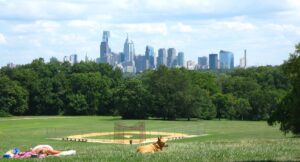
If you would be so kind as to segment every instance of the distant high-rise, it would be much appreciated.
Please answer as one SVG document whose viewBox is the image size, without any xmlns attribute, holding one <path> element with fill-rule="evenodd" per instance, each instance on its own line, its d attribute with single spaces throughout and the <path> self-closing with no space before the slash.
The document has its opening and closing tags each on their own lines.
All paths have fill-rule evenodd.
<svg viewBox="0 0 300 162">
<path fill-rule="evenodd" d="M 64 56 L 63 58 L 63 62 L 69 62 L 69 60 L 68 56 Z"/>
<path fill-rule="evenodd" d="M 136 56 L 135 57 L 135 61 L 136 71 L 137 73 L 142 72 L 145 70 L 146 70 L 147 66 L 146 56 L 138 55 Z"/>
<path fill-rule="evenodd" d="M 124 62 L 122 63 L 123 71 L 123 72 L 128 73 L 136 73 L 136 70 L 135 61 L 126 61 L 128 62 Z"/>
<path fill-rule="evenodd" d="M 218 68 L 218 54 L 209 54 L 209 69 L 210 69 L 214 70 Z"/>
<path fill-rule="evenodd" d="M 132 40 L 129 40 L 128 36 L 128 34 L 124 44 L 124 50 L 123 48 L 124 56 L 124 61 L 128 62 L 132 62 L 134 61 L 135 51 L 134 44 Z"/>
<path fill-rule="evenodd" d="M 234 67 L 234 56 L 232 52 L 228 51 L 220 50 L 219 54 L 220 60 L 219 58 L 220 62 L 220 69 L 233 69 Z"/>
<path fill-rule="evenodd" d="M 167 65 L 169 67 L 175 67 L 176 65 L 176 49 L 174 48 L 169 48 L 168 50 Z"/>
<path fill-rule="evenodd" d="M 50 62 L 58 62 L 58 59 L 55 57 L 51 57 L 50 60 Z"/>
<path fill-rule="evenodd" d="M 204 57 L 198 57 L 198 65 L 200 69 L 207 69 L 208 65 L 207 66 L 208 61 L 207 63 L 208 59 L 206 56 L 202 56 Z"/>
<path fill-rule="evenodd" d="M 158 68 L 160 65 L 164 65 L 167 66 L 167 58 L 166 49 L 164 48 L 162 48 L 158 50 L 157 65 Z"/>
<path fill-rule="evenodd" d="M 16 67 L 16 65 L 15 64 L 11 62 L 12 63 L 8 63 L 7 66 L 9 69 L 12 69 Z"/>
<path fill-rule="evenodd" d="M 245 60 L 244 64 L 244 68 L 248 67 L 247 66 L 247 52 L 245 48 L 244 53 L 244 60 Z"/>
<path fill-rule="evenodd" d="M 246 49 L 244 51 L 244 58 L 243 56 L 240 60 L 240 68 L 246 68 L 247 66 L 247 62 Z"/>
<path fill-rule="evenodd" d="M 72 65 L 76 64 L 77 62 L 78 64 L 77 54 L 72 54 L 74 55 L 70 55 L 69 60 Z"/>
<path fill-rule="evenodd" d="M 108 31 L 103 31 L 102 42 L 107 42 L 108 44 L 110 36 L 110 32 Z"/>
<path fill-rule="evenodd" d="M 184 67 L 184 61 L 185 63 L 184 54 L 183 52 L 179 52 L 177 58 L 177 65 L 181 67 Z"/>
<path fill-rule="evenodd" d="M 186 64 L 186 68 L 189 70 L 195 70 L 195 62 L 191 60 L 188 60 Z"/>
<path fill-rule="evenodd" d="M 120 59 L 120 54 L 119 53 L 111 52 L 110 57 L 111 57 L 110 60 L 110 62 L 111 60 L 110 65 L 115 66 L 122 61 L 120 61 L 121 57 Z"/>
<path fill-rule="evenodd" d="M 120 57 L 120 62 L 124 62 L 125 60 L 125 56 L 124 52 L 121 52 L 119 53 Z"/>
<path fill-rule="evenodd" d="M 101 62 L 108 62 L 108 56 L 110 51 L 109 48 L 108 42 L 101 42 L 100 49 L 100 58 Z"/>
<path fill-rule="evenodd" d="M 110 57 L 111 50 L 110 50 L 108 42 L 109 42 L 110 32 L 108 31 L 103 31 L 102 41 L 100 45 L 100 62 L 104 62 L 109 63 L 111 62 L 111 55 Z"/>
<path fill-rule="evenodd" d="M 149 69 L 154 69 L 156 66 L 156 59 L 155 55 L 154 48 L 150 46 L 146 46 L 145 56 L 146 58 L 147 63 L 148 61 L 149 67 L 145 67 L 148 69 L 151 68 Z"/>
</svg>

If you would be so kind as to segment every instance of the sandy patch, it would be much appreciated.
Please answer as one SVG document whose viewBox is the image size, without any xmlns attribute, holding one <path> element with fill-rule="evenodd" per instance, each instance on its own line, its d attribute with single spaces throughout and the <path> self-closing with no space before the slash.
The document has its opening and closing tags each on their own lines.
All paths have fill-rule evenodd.
<svg viewBox="0 0 300 162">
<path fill-rule="evenodd" d="M 140 132 L 136 131 L 132 131 L 128 132 L 102 132 L 83 134 L 77 135 L 73 135 L 63 138 L 51 138 L 57 140 L 77 141 L 79 142 L 80 141 L 96 143 L 107 143 L 124 144 L 128 144 L 133 143 L 131 144 L 150 143 L 155 142 L 157 141 L 157 137 L 153 138 L 139 139 L 129 139 L 125 137 L 125 136 L 129 137 L 131 135 L 136 134 L 140 134 Z M 176 140 L 185 138 L 189 138 L 208 135 L 209 134 L 196 135 L 192 135 L 181 133 L 160 132 L 153 132 L 147 131 L 146 130 L 145 135 L 150 135 L 165 136 L 163 137 L 169 140 Z M 124 134 L 124 138 L 125 139 L 91 139 L 88 137 L 105 136 L 110 135 L 114 135 L 115 133 Z"/>
</svg>

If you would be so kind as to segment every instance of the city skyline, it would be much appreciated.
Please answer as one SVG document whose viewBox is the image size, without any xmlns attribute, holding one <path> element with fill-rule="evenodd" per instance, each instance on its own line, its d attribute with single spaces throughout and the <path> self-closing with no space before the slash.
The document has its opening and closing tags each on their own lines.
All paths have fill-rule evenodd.
<svg viewBox="0 0 300 162">
<path fill-rule="evenodd" d="M 110 48 L 116 52 L 123 51 L 124 40 L 127 32 L 135 44 L 135 54 L 144 54 L 146 44 L 154 47 L 156 54 L 158 49 L 174 47 L 179 51 L 184 51 L 185 59 L 197 61 L 198 57 L 207 56 L 211 53 L 216 53 L 220 50 L 228 50 L 233 52 L 235 56 L 235 67 L 239 64 L 239 59 L 243 57 L 245 48 L 247 51 L 247 62 L 248 66 L 269 65 L 278 65 L 288 58 L 289 53 L 293 52 L 294 46 L 299 41 L 300 31 L 299 12 L 300 2 L 296 0 L 282 0 L 274 2 L 269 0 L 264 1 L 248 0 L 242 2 L 234 0 L 217 1 L 195 0 L 179 1 L 152 1 L 148 0 L 138 1 L 125 0 L 103 1 L 90 0 L 86 1 L 76 0 L 49 1 L 45 0 L 40 1 L 32 0 L 25 1 L 17 0 L 0 0 L 0 53 L 1 57 L 0 66 L 4 66 L 8 63 L 23 64 L 29 63 L 34 59 L 41 57 L 48 61 L 53 56 L 60 59 L 67 55 L 77 53 L 80 60 L 84 60 L 85 55 L 95 59 L 99 56 L 99 43 L 102 39 L 102 31 L 106 30 L 112 32 L 110 36 Z"/>
</svg>

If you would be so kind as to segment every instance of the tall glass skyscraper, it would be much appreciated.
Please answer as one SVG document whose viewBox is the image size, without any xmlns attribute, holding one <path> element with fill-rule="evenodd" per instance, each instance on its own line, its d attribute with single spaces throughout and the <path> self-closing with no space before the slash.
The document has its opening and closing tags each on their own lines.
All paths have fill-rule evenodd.
<svg viewBox="0 0 300 162">
<path fill-rule="evenodd" d="M 110 35 L 110 32 L 108 31 L 103 31 L 102 42 L 107 42 L 108 43 Z"/>
<path fill-rule="evenodd" d="M 101 44 L 100 45 L 100 62 L 105 62 L 110 63 L 110 51 L 111 53 L 108 42 L 109 41 L 110 33 L 109 31 L 103 31 L 102 40 Z"/>
<path fill-rule="evenodd" d="M 179 52 L 177 58 L 177 65 L 181 67 L 184 67 L 184 61 L 185 63 L 184 54 L 183 52 Z"/>
<path fill-rule="evenodd" d="M 198 57 L 198 65 L 199 65 L 201 69 L 203 69 L 207 68 L 207 62 L 208 58 L 205 56 L 201 57 Z"/>
<path fill-rule="evenodd" d="M 218 69 L 218 54 L 209 54 L 209 69 L 216 70 L 214 69 Z"/>
<path fill-rule="evenodd" d="M 220 50 L 219 54 L 220 58 L 219 57 L 220 61 L 220 69 L 233 69 L 234 67 L 234 54 L 232 52 L 228 51 Z"/>
<path fill-rule="evenodd" d="M 69 59 L 71 64 L 73 65 L 77 63 L 78 63 L 77 54 L 73 54 L 69 56 L 71 57 Z"/>
<path fill-rule="evenodd" d="M 139 73 L 144 71 L 144 69 L 145 71 L 147 67 L 146 67 L 147 65 L 146 60 L 146 56 L 138 55 L 136 57 L 135 55 L 135 60 L 136 72 Z"/>
<path fill-rule="evenodd" d="M 154 69 L 156 66 L 156 59 L 155 55 L 154 48 L 150 46 L 146 46 L 145 56 L 147 61 L 149 65 L 150 66 L 146 68 L 148 69 Z"/>
<path fill-rule="evenodd" d="M 128 34 L 124 44 L 124 50 L 123 48 L 124 56 L 124 60 L 127 62 L 132 62 L 134 61 L 135 51 L 134 44 L 132 40 L 129 41 Z"/>
<path fill-rule="evenodd" d="M 169 48 L 168 50 L 167 65 L 169 67 L 175 67 L 176 65 L 176 49 L 174 48 Z"/>
<path fill-rule="evenodd" d="M 167 58 L 166 49 L 164 48 L 162 48 L 158 50 L 157 65 L 158 68 L 160 65 L 164 65 L 167 66 Z"/>
</svg>

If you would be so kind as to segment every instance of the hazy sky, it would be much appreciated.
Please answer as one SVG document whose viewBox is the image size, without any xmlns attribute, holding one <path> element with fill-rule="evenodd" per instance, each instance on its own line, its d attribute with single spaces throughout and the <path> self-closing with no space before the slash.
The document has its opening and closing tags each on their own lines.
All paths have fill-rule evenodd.
<svg viewBox="0 0 300 162">
<path fill-rule="evenodd" d="M 249 65 L 277 65 L 283 63 L 294 50 L 294 45 L 300 41 L 300 0 L 0 0 L 0 67 L 10 62 L 21 64 L 29 63 L 36 58 L 43 57 L 47 62 L 52 55 L 60 60 L 65 56 L 76 52 L 82 60 L 86 54 L 93 59 L 99 57 L 99 46 L 103 30 L 111 31 L 110 46 L 114 52 L 122 51 L 127 32 L 130 38 L 134 41 L 137 54 L 145 54 L 145 45 L 151 45 L 157 50 L 162 47 L 166 48 L 174 47 L 179 51 L 184 51 L 187 60 L 192 60 L 196 61 L 198 56 L 208 56 L 208 54 L 217 52 L 221 49 L 232 51 L 235 55 L 235 64 L 238 65 L 244 49 L 247 49 Z"/>
</svg>

